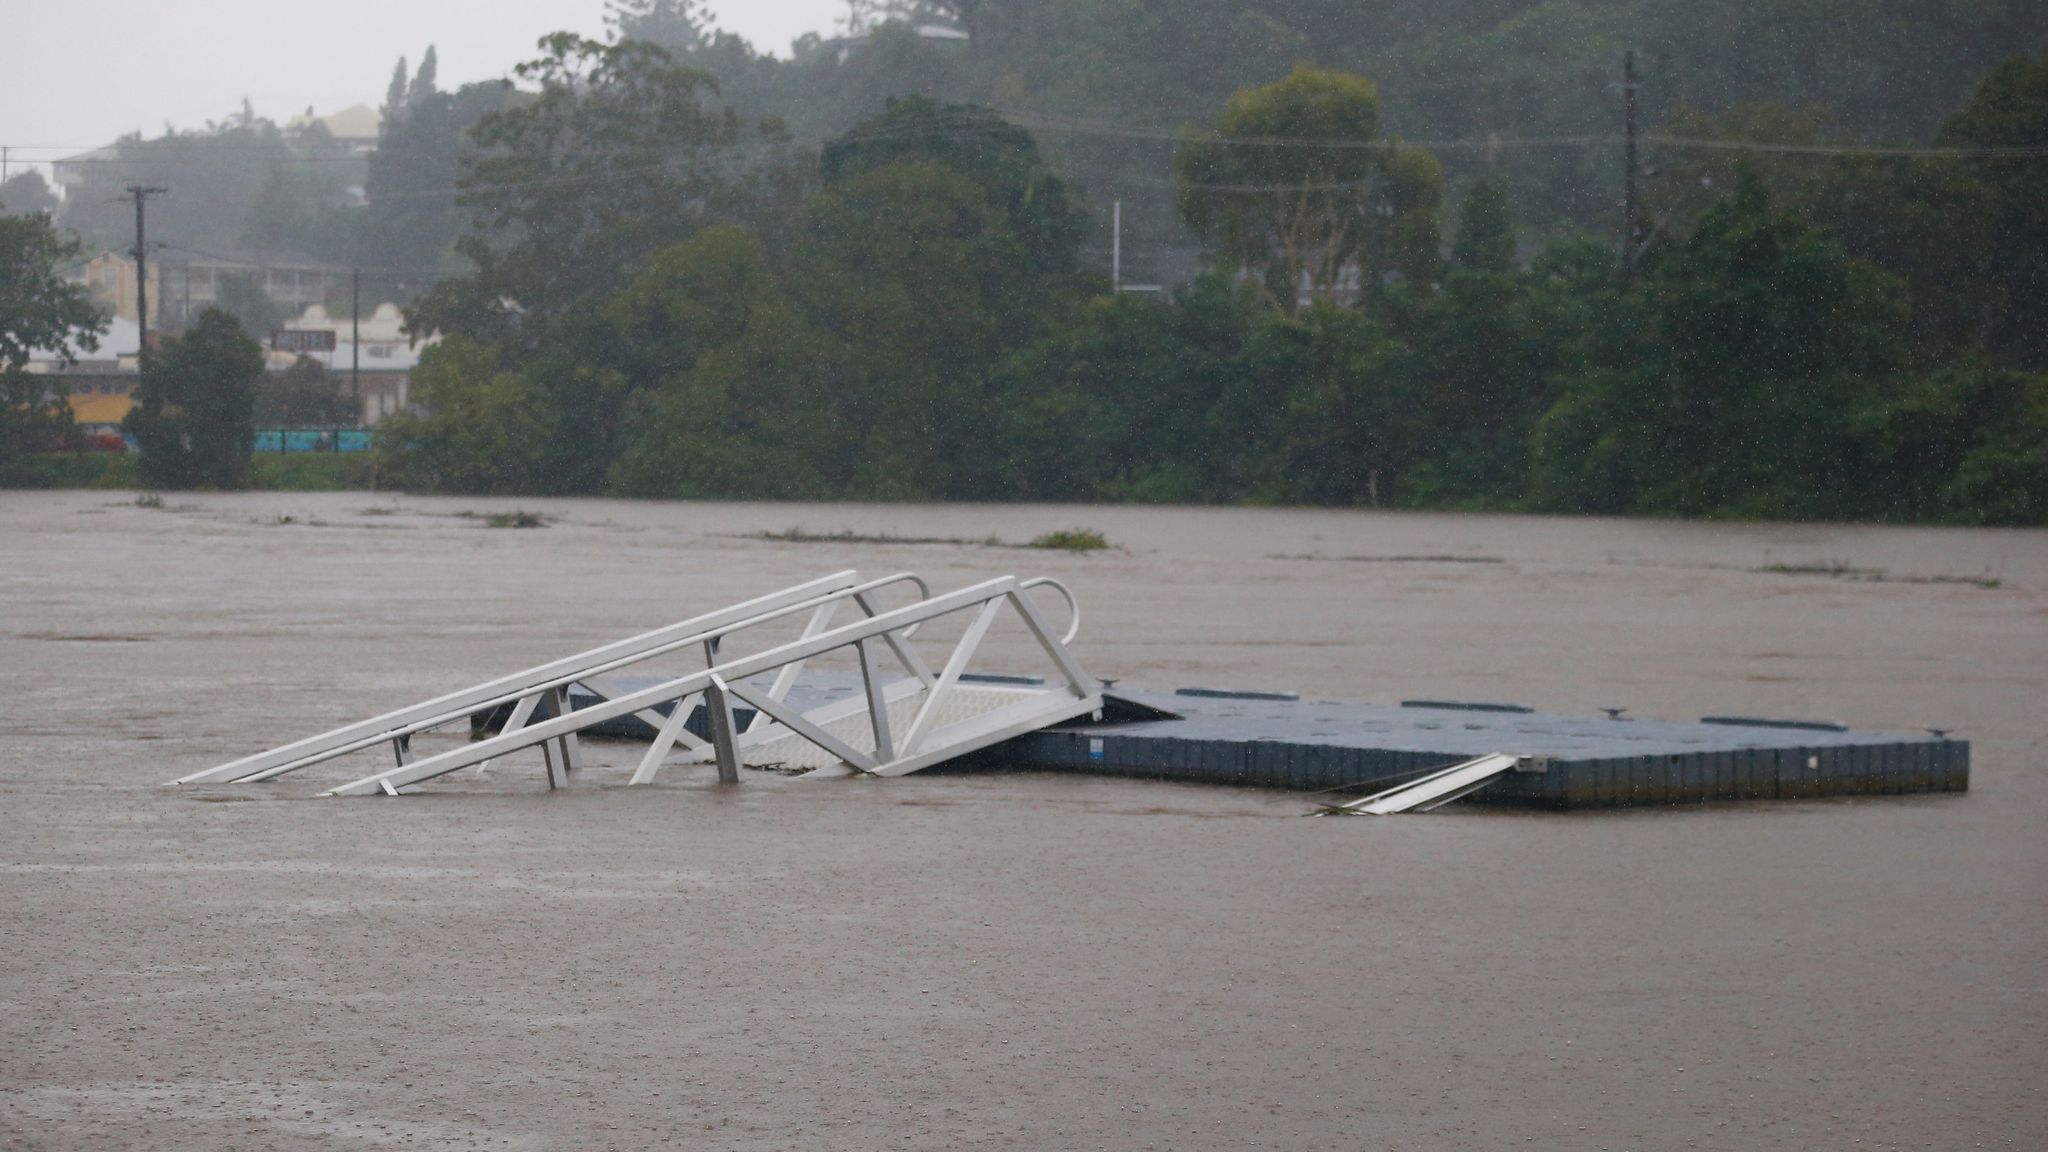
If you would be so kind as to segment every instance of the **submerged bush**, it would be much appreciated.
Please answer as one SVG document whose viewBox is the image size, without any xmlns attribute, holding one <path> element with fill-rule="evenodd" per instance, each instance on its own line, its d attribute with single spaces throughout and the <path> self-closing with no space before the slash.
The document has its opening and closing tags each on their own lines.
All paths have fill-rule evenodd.
<svg viewBox="0 0 2048 1152">
<path fill-rule="evenodd" d="M 1074 552 L 1089 552 L 1108 549 L 1111 545 L 1104 535 L 1092 529 L 1071 529 L 1044 533 L 1034 538 L 1028 546 L 1033 548 Z"/>
</svg>

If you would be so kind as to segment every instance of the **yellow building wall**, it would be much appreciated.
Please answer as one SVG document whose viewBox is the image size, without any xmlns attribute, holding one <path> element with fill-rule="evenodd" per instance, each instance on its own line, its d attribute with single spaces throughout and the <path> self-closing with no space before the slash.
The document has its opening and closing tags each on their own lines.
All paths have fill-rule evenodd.
<svg viewBox="0 0 2048 1152">
<path fill-rule="evenodd" d="M 75 421 L 80 424 L 117 424 L 122 421 L 133 407 L 133 396 L 126 394 L 68 395 L 67 401 Z"/>
</svg>

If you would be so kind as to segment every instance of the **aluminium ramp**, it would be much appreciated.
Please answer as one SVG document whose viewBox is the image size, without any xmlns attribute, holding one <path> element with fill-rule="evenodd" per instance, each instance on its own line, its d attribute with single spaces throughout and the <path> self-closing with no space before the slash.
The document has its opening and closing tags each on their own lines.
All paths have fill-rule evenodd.
<svg viewBox="0 0 2048 1152">
<path fill-rule="evenodd" d="M 409 761 L 411 736 L 469 719 L 472 714 L 509 704 L 515 708 L 508 727 L 521 727 L 534 715 L 567 712 L 567 689 L 586 677 L 614 671 L 673 653 L 703 647 L 708 657 L 729 632 L 811 610 L 813 628 L 819 627 L 841 600 L 851 598 L 871 613 L 867 594 L 889 584 L 914 583 L 924 595 L 929 590 L 915 574 L 904 573 L 863 584 L 849 569 L 593 649 L 178 778 L 172 784 L 251 782 L 265 780 L 389 742 L 399 764 Z M 565 757 L 573 754 L 573 746 L 561 749 Z M 659 726 L 658 714 L 649 721 Z"/>
<path fill-rule="evenodd" d="M 1418 779 L 1354 801 L 1324 807 L 1323 814 L 1380 815 L 1429 811 L 1486 787 L 1523 764 L 1524 757 L 1496 753 L 1474 758 L 1431 773 Z"/>
<path fill-rule="evenodd" d="M 496 736 L 399 765 L 332 789 L 323 795 L 394 795 L 433 778 L 538 745 L 546 754 L 549 784 L 562 787 L 575 759 L 574 735 L 625 715 L 654 716 L 659 731 L 643 753 L 630 782 L 648 784 L 683 744 L 682 760 L 715 761 L 721 782 L 737 782 L 741 763 L 789 764 L 800 756 L 808 775 L 903 775 L 1102 708 L 1101 688 L 1067 648 L 1080 627 L 1078 606 L 1071 592 L 1057 581 L 1003 576 L 882 613 L 861 602 L 866 618 L 833 628 L 821 612 L 796 640 L 735 657 L 707 648 L 711 668 L 507 728 Z M 1006 613 L 1019 619 L 1057 673 L 1042 687 L 995 687 L 962 681 L 991 626 Z M 843 648 L 855 651 L 863 690 L 805 713 L 785 700 L 787 690 L 806 661 Z M 957 614 L 969 617 L 963 633 L 936 674 L 918 652 L 910 637 L 922 624 Z M 1068 602 L 1071 622 L 1063 635 L 1053 631 L 1029 593 L 1050 586 Z M 701 700 L 711 740 L 691 736 L 684 726 Z M 880 663 L 887 653 L 908 675 L 886 682 Z M 744 730 L 734 720 L 735 705 L 752 706 L 755 716 Z M 772 674 L 775 684 L 765 689 L 754 681 Z"/>
</svg>

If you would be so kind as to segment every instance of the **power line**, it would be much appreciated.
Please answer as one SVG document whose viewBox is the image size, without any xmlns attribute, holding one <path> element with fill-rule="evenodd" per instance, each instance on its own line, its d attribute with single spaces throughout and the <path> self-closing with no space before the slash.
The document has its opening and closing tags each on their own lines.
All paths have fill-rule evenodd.
<svg viewBox="0 0 2048 1152">
<path fill-rule="evenodd" d="M 1453 139 L 1406 139 L 1395 137 L 1371 141 L 1337 138 L 1219 136 L 1173 130 L 1122 127 L 1082 121 L 1064 121 L 1011 110 L 996 110 L 1017 125 L 1059 134 L 1281 148 L 1346 149 L 1378 149 L 1394 144 L 1440 151 L 1625 145 L 1626 135 L 1592 134 L 1549 136 L 1495 136 Z M 2048 144 L 2013 146 L 1956 146 L 1846 143 L 1840 144 L 1795 144 L 1644 133 L 1637 136 L 1641 142 L 1670 148 L 1820 155 L 1859 155 L 1961 159 L 2048 158 Z"/>
<path fill-rule="evenodd" d="M 1378 139 L 1214 135 L 1191 130 L 1136 127 L 1052 117 L 1011 109 L 991 108 L 1004 119 L 991 121 L 961 116 L 929 125 L 906 125 L 877 130 L 857 130 L 838 139 L 850 143 L 938 136 L 969 136 L 995 133 L 1013 127 L 1053 134 L 1180 143 L 1328 150 L 1379 150 L 1397 146 L 1445 151 L 1614 146 L 1626 143 L 1625 136 L 1598 133 L 1544 136 L 1495 135 L 1449 139 L 1386 137 Z M 1853 155 L 1940 159 L 2026 159 L 2048 157 L 2048 145 L 1956 146 L 1867 143 L 1807 144 L 1641 133 L 1640 142 L 1668 148 L 1798 155 Z M 26 160 L 22 163 L 139 166 L 155 163 L 173 164 L 214 163 L 224 159 L 280 165 L 315 163 L 369 163 L 375 153 L 345 156 L 283 156 L 193 144 L 191 158 L 139 157 L 85 157 L 68 160 Z M 705 151 L 757 153 L 804 147 L 794 142 L 750 142 L 727 145 L 693 145 L 672 152 L 672 156 Z M 0 145 L 11 151 L 27 151 L 36 146 Z M 593 178 L 572 177 L 560 183 Z"/>
<path fill-rule="evenodd" d="M 1722 151 L 1740 151 L 1779 154 L 1829 156 L 1869 156 L 1940 159 L 2048 158 L 2048 145 L 1951 147 L 1866 144 L 1791 144 L 1650 134 L 1641 137 L 1646 143 L 1675 148 Z"/>
<path fill-rule="evenodd" d="M 313 156 L 285 155 L 228 149 L 209 151 L 204 145 L 189 149 L 189 155 L 180 157 L 146 156 L 133 158 L 123 157 L 83 157 L 21 160 L 26 163 L 73 166 L 139 166 L 153 164 L 212 164 L 224 156 L 236 159 L 246 156 L 245 163 L 301 164 L 324 163 L 368 163 L 369 153 L 346 156 Z"/>
<path fill-rule="evenodd" d="M 1608 142 L 1612 136 L 1582 135 L 1524 137 L 1493 136 L 1478 138 L 1446 140 L 1410 140 L 1395 136 L 1372 140 L 1284 136 L 1227 136 L 1187 130 L 1134 127 L 1046 117 L 1018 110 L 997 108 L 992 110 L 1019 126 L 1052 133 L 1179 143 L 1200 143 L 1250 147 L 1307 148 L 1322 150 L 1383 150 L 1392 145 L 1446 150 L 1539 147 L 1576 147 Z"/>
<path fill-rule="evenodd" d="M 271 264 L 236 256 L 227 255 L 158 240 L 154 246 L 160 250 L 173 251 L 220 262 L 253 271 L 274 272 L 302 271 L 312 269 L 338 273 L 345 266 L 333 264 L 310 264 L 288 265 Z M 372 278 L 389 278 L 396 279 L 419 275 L 428 269 L 378 268 L 353 268 L 354 273 Z"/>
<path fill-rule="evenodd" d="M 1428 140 L 1206 136 L 1043 117 L 995 107 L 999 121 L 958 113 L 932 124 L 896 126 L 841 136 L 844 143 L 867 143 L 951 136 L 965 138 L 1019 128 L 1053 133 L 1162 141 L 1326 150 L 1385 150 L 1396 147 L 1423 148 L 1434 151 L 1625 146 L 1626 136 L 1594 135 Z M 1934 159 L 2048 159 L 2048 145 L 1976 147 L 1863 144 L 1795 144 L 1644 133 L 1636 137 L 1645 145 L 1671 149 L 1820 157 L 1853 156 Z M 594 173 L 575 173 L 513 181 L 470 180 L 456 185 L 374 192 L 369 195 L 375 202 L 449 200 L 536 188 L 607 184 L 644 177 L 696 155 L 724 156 L 786 152 L 799 145 L 778 141 L 723 145 L 692 145 L 644 163 Z M 1126 177 L 1109 183 L 1199 188 L 1219 192 L 1323 191 L 1363 184 L 1292 184 L 1204 183 Z M 150 160 L 78 160 L 77 162 L 147 165 Z M 308 158 L 271 158 L 272 163 L 292 165 Z M 370 157 L 328 158 L 364 163 Z M 404 274 L 399 270 L 372 270 L 376 274 Z M 230 259 L 194 251 L 213 259 Z"/>
</svg>

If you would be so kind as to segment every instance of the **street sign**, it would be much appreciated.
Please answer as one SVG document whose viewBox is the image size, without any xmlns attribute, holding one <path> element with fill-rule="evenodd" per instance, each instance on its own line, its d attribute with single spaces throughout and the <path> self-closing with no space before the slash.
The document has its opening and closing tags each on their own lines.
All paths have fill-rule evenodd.
<svg viewBox="0 0 2048 1152">
<path fill-rule="evenodd" d="M 294 353 L 333 352 L 336 348 L 336 333 L 331 330 L 298 330 L 276 329 L 271 336 L 271 345 L 274 350 Z"/>
</svg>

